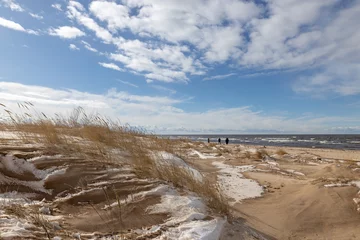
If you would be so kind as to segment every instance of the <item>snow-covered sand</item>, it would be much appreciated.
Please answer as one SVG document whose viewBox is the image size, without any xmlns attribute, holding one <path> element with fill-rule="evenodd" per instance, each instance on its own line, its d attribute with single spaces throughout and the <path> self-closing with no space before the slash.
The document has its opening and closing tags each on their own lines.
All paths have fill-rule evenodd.
<svg viewBox="0 0 360 240">
<path fill-rule="evenodd" d="M 261 186 L 254 180 L 245 178 L 241 173 L 251 171 L 255 168 L 253 165 L 243 166 L 233 166 L 225 164 L 221 162 L 213 162 L 212 164 L 219 169 L 218 181 L 220 185 L 222 192 L 231 200 L 232 204 L 238 203 L 242 200 L 252 198 L 260 197 L 263 192 L 263 187 Z"/>
</svg>

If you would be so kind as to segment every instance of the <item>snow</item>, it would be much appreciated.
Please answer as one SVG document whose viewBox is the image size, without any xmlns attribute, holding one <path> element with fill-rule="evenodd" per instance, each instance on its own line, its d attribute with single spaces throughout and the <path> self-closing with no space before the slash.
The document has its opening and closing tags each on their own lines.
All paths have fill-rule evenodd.
<svg viewBox="0 0 360 240">
<path fill-rule="evenodd" d="M 9 204 L 26 204 L 31 202 L 30 198 L 32 198 L 36 196 L 36 194 L 32 193 L 20 193 L 16 191 L 11 191 L 13 192 L 8 192 L 0 194 L 0 206 L 6 205 Z"/>
<path fill-rule="evenodd" d="M 193 149 L 190 151 L 190 155 L 199 155 L 197 156 L 201 159 L 211 159 L 216 158 L 215 154 L 208 154 L 200 153 L 200 152 Z"/>
<path fill-rule="evenodd" d="M 48 173 L 44 179 L 44 181 L 46 181 L 53 177 L 57 175 L 61 175 L 65 174 L 68 168 L 67 167 L 65 168 L 59 169 L 54 171 L 49 174 Z"/>
<path fill-rule="evenodd" d="M 245 199 L 260 197 L 263 192 L 263 187 L 261 186 L 255 181 L 251 179 L 245 179 L 241 172 L 251 171 L 255 168 L 253 165 L 243 166 L 233 166 L 229 165 L 219 162 L 213 162 L 212 164 L 220 169 L 218 177 L 218 181 L 220 185 L 222 191 L 228 198 L 233 199 L 232 204 L 235 204 Z"/>
<path fill-rule="evenodd" d="M 156 163 L 156 164 L 161 165 L 167 165 L 171 166 L 172 165 L 183 168 L 184 169 L 188 171 L 189 171 L 194 178 L 199 181 L 202 181 L 203 178 L 201 173 L 197 170 L 188 165 L 184 160 L 178 157 L 173 154 L 163 151 L 159 151 L 157 152 L 152 152 L 150 156 L 151 156 Z"/>
<path fill-rule="evenodd" d="M 351 184 L 356 186 L 356 187 L 360 188 L 360 180 L 356 181 L 352 181 Z"/>
<path fill-rule="evenodd" d="M 23 238 L 34 238 L 34 237 L 31 233 L 31 229 L 35 228 L 35 226 L 31 224 L 24 220 L 17 219 L 3 213 L 5 212 L 1 211 L 0 212 L 0 228 L 1 236 L 0 234 L 1 239 L 11 239 L 15 238 L 17 239 L 22 237 Z"/>
<path fill-rule="evenodd" d="M 0 139 L 19 139 L 19 136 L 15 133 L 17 132 L 5 131 L 0 131 Z"/>
<path fill-rule="evenodd" d="M 267 163 L 273 166 L 278 166 L 279 164 L 277 162 L 273 161 L 264 161 Z"/>
<path fill-rule="evenodd" d="M 163 213 L 170 213 L 171 217 L 166 221 L 165 225 L 170 225 L 170 226 L 178 224 L 182 222 L 186 222 L 196 220 L 203 220 L 206 216 L 206 207 L 203 203 L 199 197 L 189 196 L 179 196 L 178 192 L 174 190 L 170 190 L 161 196 L 161 203 L 148 207 L 147 211 L 152 214 Z"/>
<path fill-rule="evenodd" d="M 327 184 L 323 186 L 325 187 L 338 187 L 349 186 L 353 185 L 359 188 L 360 188 L 360 180 L 356 181 L 352 181 L 348 183 L 337 183 Z"/>
<path fill-rule="evenodd" d="M 178 226 L 173 228 L 169 228 L 165 233 L 154 239 L 165 240 L 170 239 L 187 240 L 191 239 L 192 240 L 215 240 L 219 239 L 223 226 L 226 221 L 222 218 L 218 218 L 208 221 L 194 221 L 186 223 L 181 224 Z"/>
<path fill-rule="evenodd" d="M 259 151 L 258 150 L 254 148 L 250 148 L 246 150 L 246 151 L 250 153 L 255 154 Z"/>
<path fill-rule="evenodd" d="M 293 174 L 300 176 L 304 176 L 306 175 L 300 172 L 298 172 L 296 171 L 291 169 L 287 169 L 286 171 Z"/>
<path fill-rule="evenodd" d="M 320 164 L 313 162 L 308 162 L 308 165 L 312 165 L 317 166 Z"/>
<path fill-rule="evenodd" d="M 39 180 L 35 181 L 25 181 L 10 177 L 0 174 L 0 183 L 5 184 L 16 184 L 26 186 L 34 190 L 35 191 L 42 192 L 50 194 L 52 190 L 48 190 L 44 188 L 44 184 L 46 180 L 55 175 L 65 174 L 67 168 L 63 169 L 49 168 L 51 169 L 41 170 L 37 169 L 33 163 L 20 158 L 17 158 L 11 155 L 7 155 L 5 156 L 0 156 L 0 170 L 5 170 L 13 173 L 19 176 L 25 175 L 26 174 L 30 174 L 34 176 L 34 177 Z"/>
<path fill-rule="evenodd" d="M 81 234 L 79 233 L 75 233 L 72 235 L 74 239 L 81 239 Z"/>
<path fill-rule="evenodd" d="M 38 169 L 31 163 L 30 163 L 23 159 L 17 158 L 11 155 L 7 155 L 7 156 L 0 157 L 0 169 L 5 169 L 14 173 L 21 175 L 25 173 L 32 173 L 36 178 L 41 179 L 45 177 L 47 173 L 44 171 Z"/>
<path fill-rule="evenodd" d="M 29 162 L 33 162 L 47 160 L 59 159 L 63 157 L 64 156 L 57 154 L 59 155 L 49 156 L 41 156 L 32 158 L 27 160 Z"/>
<path fill-rule="evenodd" d="M 348 183 L 333 183 L 331 184 L 325 184 L 324 187 L 329 188 L 334 187 L 338 187 L 349 186 L 352 184 Z"/>
<path fill-rule="evenodd" d="M 40 208 L 39 211 L 41 213 L 46 215 L 50 215 L 51 213 L 50 209 L 48 208 L 50 207 L 46 207 L 44 206 Z"/>
<path fill-rule="evenodd" d="M 207 216 L 207 210 L 205 205 L 199 197 L 189 194 L 182 196 L 173 188 L 168 188 L 161 197 L 161 203 L 148 207 L 147 210 L 150 214 L 163 213 L 171 215 L 162 226 L 166 226 L 165 230 L 159 237 L 155 238 L 160 240 L 171 239 L 188 240 L 186 239 L 203 240 L 218 239 L 222 230 L 223 224 L 227 221 L 222 218 L 217 218 L 209 220 L 204 220 Z M 154 226 L 151 231 L 159 231 L 159 227 Z"/>
</svg>

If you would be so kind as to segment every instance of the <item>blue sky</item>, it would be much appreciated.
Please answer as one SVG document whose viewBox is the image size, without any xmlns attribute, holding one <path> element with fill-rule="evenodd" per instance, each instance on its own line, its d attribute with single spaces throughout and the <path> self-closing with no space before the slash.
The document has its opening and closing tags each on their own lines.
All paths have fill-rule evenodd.
<svg viewBox="0 0 360 240">
<path fill-rule="evenodd" d="M 360 26 L 360 0 L 330 0 L 324 1 L 302 0 L 266 0 L 260 1 L 222 0 L 169 0 L 67 1 L 63 0 L 51 1 L 0 0 L 0 102 L 16 111 L 16 102 L 32 101 L 38 110 L 51 114 L 58 112 L 66 114 L 76 106 L 81 106 L 91 112 L 97 112 L 136 126 L 141 126 L 163 133 L 259 133 L 263 132 L 286 133 L 360 133 L 360 35 L 357 30 Z"/>
</svg>

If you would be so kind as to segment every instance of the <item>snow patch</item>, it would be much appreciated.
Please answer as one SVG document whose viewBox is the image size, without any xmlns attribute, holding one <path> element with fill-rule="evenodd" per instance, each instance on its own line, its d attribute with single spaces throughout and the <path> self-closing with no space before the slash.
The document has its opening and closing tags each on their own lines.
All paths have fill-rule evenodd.
<svg viewBox="0 0 360 240">
<path fill-rule="evenodd" d="M 0 156 L 0 170 L 7 171 L 17 175 L 20 177 L 29 174 L 39 180 L 33 181 L 25 181 L 15 178 L 0 174 L 0 183 L 5 184 L 13 184 L 22 185 L 30 188 L 36 191 L 45 193 L 50 194 L 52 190 L 48 190 L 44 188 L 44 184 L 46 180 L 55 175 L 65 174 L 67 168 L 63 169 L 56 169 L 55 167 L 45 170 L 41 170 L 37 169 L 33 163 L 20 158 L 17 158 L 11 155 L 7 155 L 5 156 Z"/>
<path fill-rule="evenodd" d="M 338 187 L 349 186 L 352 184 L 348 183 L 333 183 L 331 184 L 325 184 L 324 187 L 329 188 L 334 187 Z"/>
<path fill-rule="evenodd" d="M 194 178 L 199 181 L 202 181 L 203 178 L 201 173 L 197 170 L 188 165 L 184 160 L 178 157 L 173 154 L 163 151 L 159 151 L 157 152 L 152 152 L 150 156 L 151 156 L 156 163 L 157 164 L 161 166 L 162 165 L 169 165 L 169 166 L 173 165 L 184 169 L 188 171 L 189 171 Z"/>
<path fill-rule="evenodd" d="M 304 176 L 306 175 L 300 172 L 298 172 L 296 171 L 291 169 L 287 169 L 286 172 L 292 173 L 292 174 L 300 176 Z"/>
<path fill-rule="evenodd" d="M 200 152 L 193 149 L 190 151 L 190 155 L 196 155 L 201 159 L 212 159 L 217 157 L 215 155 L 217 154 L 208 154 L 200 153 Z"/>
<path fill-rule="evenodd" d="M 199 197 L 189 196 L 179 196 L 178 192 L 173 190 L 168 192 L 161 196 L 161 203 L 155 205 L 150 207 L 148 207 L 147 211 L 152 214 L 163 213 L 170 213 L 171 217 L 166 221 L 165 225 L 169 225 L 172 226 L 178 224 L 182 222 L 186 222 L 196 220 L 203 220 L 206 216 L 206 207 L 203 203 Z"/>
<path fill-rule="evenodd" d="M 231 204 L 235 204 L 245 199 L 260 197 L 263 192 L 263 187 L 261 186 L 255 181 L 251 179 L 247 179 L 240 173 L 243 172 L 251 171 L 255 168 L 253 165 L 243 166 L 233 166 L 218 162 L 212 162 L 213 165 L 220 169 L 218 177 L 218 181 L 220 185 L 222 191 L 228 198 L 235 199 Z"/>
<path fill-rule="evenodd" d="M 148 207 L 147 211 L 152 214 L 159 213 L 168 213 L 171 217 L 161 226 L 166 226 L 167 230 L 163 232 L 159 237 L 155 238 L 160 240 L 171 239 L 188 240 L 186 239 L 203 240 L 214 240 L 219 238 L 224 224 L 226 220 L 222 218 L 217 218 L 209 220 L 204 220 L 207 216 L 207 212 L 205 204 L 201 200 L 201 198 L 191 195 L 180 196 L 176 190 L 172 188 L 168 188 L 166 192 L 162 195 L 160 203 L 150 207 Z M 154 226 L 151 231 L 157 231 L 161 228 Z"/>
<path fill-rule="evenodd" d="M 59 155 L 49 156 L 41 156 L 32 158 L 27 160 L 29 162 L 33 162 L 47 160 L 59 159 L 63 157 L 64 156 L 57 154 Z"/>
<path fill-rule="evenodd" d="M 31 233 L 32 229 L 36 228 L 35 227 L 35 226 L 24 220 L 18 219 L 11 216 L 7 215 L 2 211 L 0 211 L 0 225 L 1 239 L 12 239 L 17 238 L 15 239 L 26 238 L 34 238 L 34 237 Z"/>
<path fill-rule="evenodd" d="M 181 224 L 178 226 L 173 228 L 169 228 L 165 233 L 156 239 L 162 240 L 169 239 L 190 240 L 188 239 L 197 240 L 217 240 L 220 236 L 223 228 L 223 224 L 227 221 L 222 218 L 217 218 L 210 221 L 194 221 L 186 223 Z"/>
</svg>

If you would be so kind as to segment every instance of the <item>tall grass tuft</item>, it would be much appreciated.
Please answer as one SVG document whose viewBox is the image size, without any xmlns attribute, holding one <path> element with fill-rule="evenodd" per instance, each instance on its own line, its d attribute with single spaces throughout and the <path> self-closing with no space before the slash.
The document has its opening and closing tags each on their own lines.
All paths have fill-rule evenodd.
<svg viewBox="0 0 360 240">
<path fill-rule="evenodd" d="M 110 164 L 124 164 L 123 159 L 119 155 L 119 151 L 126 154 L 129 159 L 128 163 L 132 165 L 137 175 L 143 178 L 157 178 L 171 183 L 177 187 L 185 188 L 196 193 L 204 199 L 209 207 L 220 213 L 228 213 L 229 209 L 227 203 L 216 185 L 211 184 L 205 177 L 200 181 L 188 171 L 175 165 L 163 164 L 157 164 L 151 156 L 152 153 L 162 151 L 174 154 L 180 156 L 184 155 L 177 146 L 184 143 L 184 139 L 174 140 L 160 137 L 147 132 L 143 129 L 137 128 L 122 124 L 118 121 L 114 121 L 98 114 L 87 114 L 84 109 L 80 107 L 73 110 L 68 117 L 57 113 L 54 117 L 50 117 L 41 112 L 39 113 L 35 110 L 33 104 L 29 102 L 18 103 L 18 111 L 12 111 L 2 105 L 6 114 L 8 115 L 9 121 L 3 123 L 2 126 L 7 129 L 16 132 L 21 140 L 28 143 L 41 143 L 50 148 L 63 154 L 76 154 L 86 158 Z"/>
</svg>

